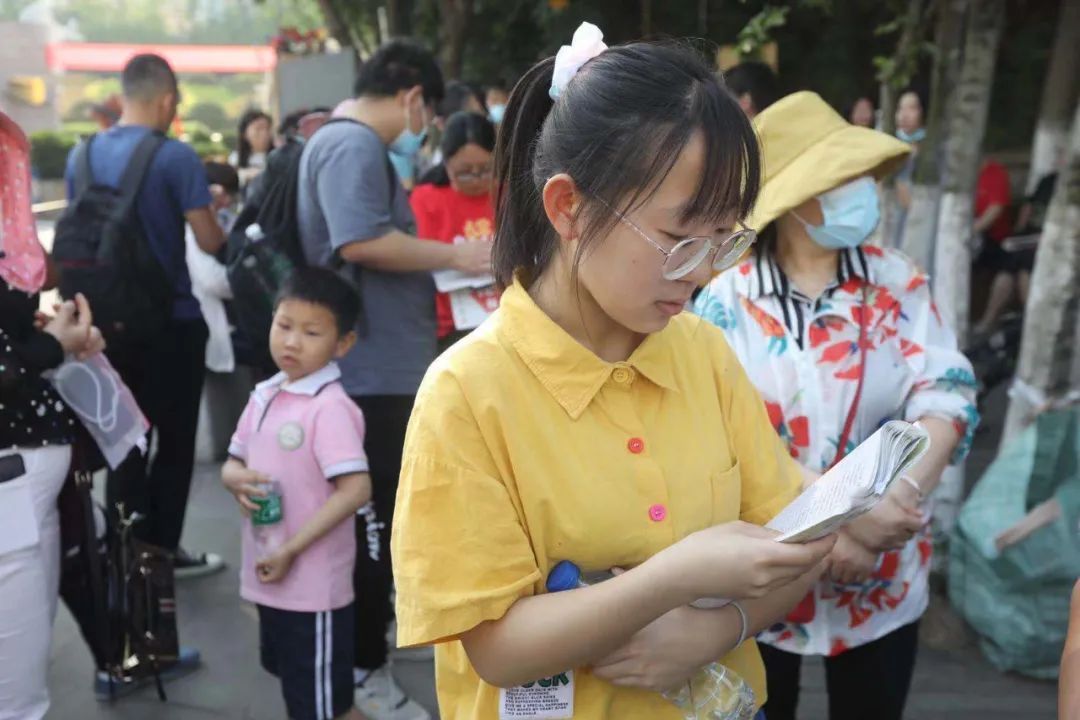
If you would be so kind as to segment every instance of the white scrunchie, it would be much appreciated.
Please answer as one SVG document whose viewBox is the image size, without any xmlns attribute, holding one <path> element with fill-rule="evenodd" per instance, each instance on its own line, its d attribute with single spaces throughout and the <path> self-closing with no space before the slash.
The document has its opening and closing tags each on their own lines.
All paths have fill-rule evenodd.
<svg viewBox="0 0 1080 720">
<path fill-rule="evenodd" d="M 559 50 L 556 56 L 551 86 L 549 90 L 549 95 L 553 100 L 557 99 L 573 76 L 577 73 L 584 63 L 600 54 L 609 47 L 603 42 L 603 32 L 595 25 L 584 21 L 575 32 L 573 36 L 571 45 L 563 45 Z"/>
</svg>

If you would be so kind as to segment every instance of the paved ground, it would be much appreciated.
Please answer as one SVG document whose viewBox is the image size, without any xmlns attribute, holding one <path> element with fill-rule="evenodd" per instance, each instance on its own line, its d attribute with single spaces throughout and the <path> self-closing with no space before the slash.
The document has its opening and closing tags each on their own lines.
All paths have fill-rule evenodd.
<svg viewBox="0 0 1080 720">
<path fill-rule="evenodd" d="M 180 583 L 178 590 L 182 641 L 202 650 L 206 666 L 194 675 L 169 685 L 170 703 L 161 705 L 150 688 L 110 706 L 96 703 L 91 692 L 92 664 L 70 617 L 62 610 L 56 628 L 50 682 L 54 696 L 49 720 L 201 720 L 220 717 L 241 720 L 278 720 L 284 717 L 277 684 L 257 666 L 256 617 L 239 601 L 235 571 L 239 558 L 239 521 L 233 501 L 218 484 L 213 466 L 201 466 L 194 483 L 184 545 L 196 551 L 210 550 L 222 553 L 231 567 L 217 576 Z M 1056 716 L 1056 685 L 1000 674 L 990 667 L 971 643 L 957 642 L 954 632 L 947 651 L 922 648 L 906 717 L 913 720 L 1050 720 Z M 425 705 L 435 712 L 433 675 L 430 664 L 398 661 L 394 670 L 402 685 Z M 803 699 L 800 716 L 804 720 L 825 719 L 824 673 L 820 663 L 810 663 L 803 674 Z M 979 440 L 984 449 L 994 444 L 994 427 Z M 981 466 L 988 462 L 988 451 L 973 459 Z"/>
</svg>

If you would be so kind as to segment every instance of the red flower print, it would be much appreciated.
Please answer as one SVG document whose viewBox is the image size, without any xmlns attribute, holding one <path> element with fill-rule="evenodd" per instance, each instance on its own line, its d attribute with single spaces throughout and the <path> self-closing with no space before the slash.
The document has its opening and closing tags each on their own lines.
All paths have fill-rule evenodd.
<svg viewBox="0 0 1080 720">
<path fill-rule="evenodd" d="M 766 410 L 770 421 L 774 427 L 779 431 L 783 424 L 783 416 L 781 407 L 779 403 L 765 401 Z"/>
<path fill-rule="evenodd" d="M 958 436 L 962 438 L 966 437 L 968 424 L 965 420 L 958 419 L 954 418 L 952 422 L 953 428 L 957 432 Z"/>
<path fill-rule="evenodd" d="M 828 653 L 829 656 L 836 656 L 848 650 L 848 647 L 842 639 L 837 638 L 834 641 Z"/>
<path fill-rule="evenodd" d="M 816 348 L 829 340 L 831 331 L 837 331 L 842 330 L 844 326 L 844 322 L 838 318 L 834 317 L 825 317 L 814 321 L 809 328 L 809 336 L 811 348 Z"/>
<path fill-rule="evenodd" d="M 889 609 L 895 609 L 906 597 L 910 586 L 910 582 L 904 582 L 901 593 L 897 596 L 888 595 L 885 602 Z"/>
<path fill-rule="evenodd" d="M 752 303 L 746 297 L 740 297 L 741 304 L 750 317 L 756 321 L 765 336 L 769 338 L 768 347 L 770 353 L 781 355 L 786 351 L 787 341 L 784 328 L 779 321 Z"/>
<path fill-rule="evenodd" d="M 867 308 L 865 313 L 862 305 L 858 305 L 851 308 L 851 314 L 853 322 L 858 326 L 864 322 L 864 317 L 867 324 L 872 324 L 873 320 L 873 308 Z"/>
<path fill-rule="evenodd" d="M 800 416 L 792 419 L 788 424 L 788 430 L 790 431 L 792 443 L 798 446 L 805 447 L 809 447 L 809 433 L 808 418 L 805 416 Z"/>
<path fill-rule="evenodd" d="M 924 567 L 929 563 L 932 553 L 932 543 L 930 539 L 926 538 L 920 538 L 918 541 L 917 546 L 920 556 L 920 566 Z"/>
<path fill-rule="evenodd" d="M 884 580 L 890 580 L 895 578 L 899 565 L 899 551 L 890 551 L 883 554 L 880 566 L 875 576 Z"/>
<path fill-rule="evenodd" d="M 857 349 L 856 343 L 849 341 L 841 341 L 826 348 L 820 355 L 819 361 L 823 363 L 830 363 L 834 364 L 854 354 Z"/>
<path fill-rule="evenodd" d="M 805 624 L 811 622 L 815 616 L 816 612 L 815 603 L 815 597 L 812 590 L 804 598 L 788 615 L 785 619 L 789 622 L 799 624 Z"/>
<path fill-rule="evenodd" d="M 897 302 L 896 298 L 884 287 L 879 287 L 876 291 L 873 306 L 880 310 L 886 310 L 894 306 Z"/>
<path fill-rule="evenodd" d="M 910 280 L 906 288 L 909 293 L 927 284 L 927 279 L 925 275 L 921 274 L 916 274 Z"/>
<path fill-rule="evenodd" d="M 941 316 L 936 304 L 932 299 L 931 301 L 930 308 L 938 324 L 941 324 L 942 322 Z"/>
<path fill-rule="evenodd" d="M 839 288 L 842 291 L 849 294 L 857 294 L 861 290 L 863 283 L 863 279 L 856 277 L 851 277 L 842 284 Z"/>
<path fill-rule="evenodd" d="M 884 253 L 883 249 L 879 247 L 872 245 L 867 244 L 862 246 L 861 247 L 865 254 L 872 257 L 883 257 Z"/>
<path fill-rule="evenodd" d="M 846 370 L 834 372 L 834 376 L 836 379 L 847 380 L 857 380 L 861 371 L 862 363 L 857 363 Z"/>
<path fill-rule="evenodd" d="M 749 275 L 752 269 L 752 264 L 749 262 L 745 262 L 738 266 L 738 271 L 741 275 L 745 276 Z"/>
<path fill-rule="evenodd" d="M 901 351 L 904 357 L 910 357 L 923 352 L 923 347 L 915 343 L 907 340 L 901 337 L 900 344 Z"/>
</svg>

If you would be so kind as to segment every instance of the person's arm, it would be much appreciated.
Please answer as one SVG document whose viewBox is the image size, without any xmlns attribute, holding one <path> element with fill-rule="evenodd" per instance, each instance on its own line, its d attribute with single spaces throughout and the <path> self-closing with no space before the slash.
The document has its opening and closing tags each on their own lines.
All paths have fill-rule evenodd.
<svg viewBox="0 0 1080 720">
<path fill-rule="evenodd" d="M 1024 231 L 1028 230 L 1033 210 L 1031 201 L 1027 200 L 1019 209 L 1017 217 L 1016 228 L 1020 231 Z"/>
<path fill-rule="evenodd" d="M 976 233 L 981 233 L 987 231 L 994 223 L 1005 209 L 1003 205 L 994 204 L 987 207 L 981 215 L 975 220 L 974 229 Z"/>
<path fill-rule="evenodd" d="M 468 274 L 479 274 L 491 271 L 490 242 L 472 242 L 454 245 L 418 238 L 400 229 L 393 205 L 401 200 L 399 182 L 390 174 L 385 148 L 381 143 L 363 134 L 350 134 L 341 138 L 338 145 L 310 145 L 304 150 L 305 186 L 312 191 L 311 199 L 318 204 L 329 232 L 331 248 L 345 261 L 384 272 L 411 272 L 455 269 Z"/>
<path fill-rule="evenodd" d="M 193 233 L 199 249 L 210 255 L 215 255 L 225 243 L 226 238 L 210 206 L 185 211 L 185 218 Z"/>
<path fill-rule="evenodd" d="M 476 672 L 490 685 L 509 687 L 589 664 L 609 655 L 658 618 L 701 597 L 768 598 L 763 603 L 747 602 L 752 625 L 783 614 L 783 603 L 795 604 L 801 595 L 793 588 L 774 599 L 771 594 L 799 579 L 824 558 L 834 543 L 832 536 L 800 546 L 774 542 L 775 534 L 753 525 L 736 521 L 693 534 L 619 576 L 586 588 L 520 598 L 500 620 L 486 622 L 463 634 L 460 639 Z"/>
<path fill-rule="evenodd" d="M 675 608 L 633 635 L 630 640 L 611 653 L 595 662 L 592 669 L 595 675 L 616 685 L 635 687 L 656 692 L 666 691 L 684 682 L 704 666 L 733 651 L 743 630 L 742 617 L 733 604 L 715 610 L 702 610 L 689 606 Z M 823 564 L 819 565 L 793 582 L 758 600 L 744 600 L 739 603 L 746 614 L 747 624 L 745 638 L 750 638 L 784 617 L 806 594 L 820 576 Z"/>
<path fill-rule="evenodd" d="M 1059 673 L 1059 709 L 1058 714 L 1059 720 L 1074 720 L 1080 716 L 1080 580 L 1078 580 L 1072 591 L 1069 620 Z"/>
<path fill-rule="evenodd" d="M 491 272 L 491 243 L 484 241 L 471 241 L 454 245 L 431 240 L 421 239 L 396 230 L 392 230 L 375 239 L 354 241 L 342 246 L 338 252 L 343 260 L 381 271 L 392 272 L 430 271 L 442 269 L 454 269 L 466 274 L 482 274 Z"/>
<path fill-rule="evenodd" d="M 357 511 L 371 499 L 372 491 L 371 480 L 368 473 L 351 473 L 334 479 L 335 488 L 325 503 L 302 525 L 300 529 L 269 557 L 257 561 L 256 572 L 259 580 L 264 583 L 278 582 L 287 575 L 293 561 L 311 545 L 340 524 L 353 517 Z"/>
</svg>

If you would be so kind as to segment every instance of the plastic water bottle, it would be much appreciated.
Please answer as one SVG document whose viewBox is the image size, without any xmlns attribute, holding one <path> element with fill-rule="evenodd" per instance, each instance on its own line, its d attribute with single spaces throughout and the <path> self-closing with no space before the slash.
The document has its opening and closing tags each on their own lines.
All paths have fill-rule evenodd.
<svg viewBox="0 0 1080 720">
<path fill-rule="evenodd" d="M 752 720 L 755 716 L 755 700 L 754 693 L 745 680 L 729 668 L 714 662 L 703 669 L 678 690 L 664 693 L 664 697 L 676 705 L 683 713 L 685 720 Z M 561 561 L 552 568 L 546 582 L 547 592 L 556 592 L 585 587 L 612 577 L 610 573 L 597 573 L 584 576 L 576 565 L 569 561 Z"/>
<path fill-rule="evenodd" d="M 266 491 L 266 496 L 250 498 L 259 508 L 251 513 L 251 520 L 258 559 L 267 558 L 286 542 L 286 531 L 283 521 L 283 506 L 280 482 L 272 479 L 268 482 L 258 484 L 260 488 Z"/>
</svg>

